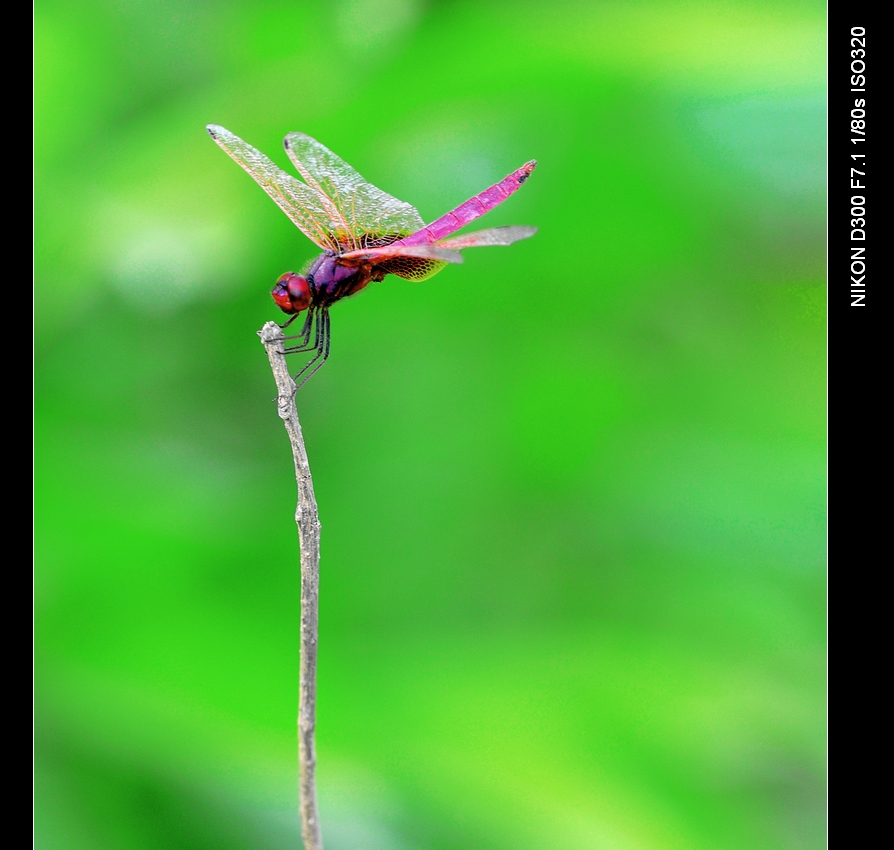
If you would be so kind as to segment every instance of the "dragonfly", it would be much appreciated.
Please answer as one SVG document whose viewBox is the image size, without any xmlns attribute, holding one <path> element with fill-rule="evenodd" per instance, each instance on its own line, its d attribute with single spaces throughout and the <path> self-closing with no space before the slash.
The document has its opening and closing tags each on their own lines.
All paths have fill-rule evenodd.
<svg viewBox="0 0 894 850">
<path fill-rule="evenodd" d="M 330 348 L 330 307 L 341 299 L 357 293 L 371 282 L 381 282 L 388 273 L 414 282 L 428 279 L 450 264 L 463 262 L 461 251 L 471 247 L 508 245 L 534 235 L 538 228 L 526 226 L 495 227 L 449 238 L 456 231 L 493 209 L 520 188 L 534 170 L 537 161 L 531 160 L 498 182 L 426 225 L 415 207 L 388 194 L 364 179 L 356 170 L 315 139 L 299 131 L 288 134 L 283 141 L 285 149 L 302 181 L 281 169 L 265 155 L 222 126 L 210 124 L 206 128 L 213 140 L 259 184 L 305 236 L 324 252 L 298 273 L 288 271 L 279 277 L 271 292 L 274 301 L 290 318 L 279 327 L 285 328 L 306 311 L 301 332 L 283 339 L 298 342 L 285 348 L 285 354 L 314 352 L 294 379 L 298 390 L 328 359 Z"/>
</svg>

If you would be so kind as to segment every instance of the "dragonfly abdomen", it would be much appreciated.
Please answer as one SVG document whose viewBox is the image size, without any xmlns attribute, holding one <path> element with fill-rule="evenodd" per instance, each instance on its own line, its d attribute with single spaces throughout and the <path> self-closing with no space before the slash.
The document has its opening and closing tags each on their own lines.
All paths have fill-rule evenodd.
<svg viewBox="0 0 894 850">
<path fill-rule="evenodd" d="M 417 232 L 399 241 L 399 244 L 411 245 L 428 243 L 443 239 L 495 207 L 520 188 L 536 166 L 536 161 L 530 161 L 497 183 L 491 186 Z"/>
</svg>

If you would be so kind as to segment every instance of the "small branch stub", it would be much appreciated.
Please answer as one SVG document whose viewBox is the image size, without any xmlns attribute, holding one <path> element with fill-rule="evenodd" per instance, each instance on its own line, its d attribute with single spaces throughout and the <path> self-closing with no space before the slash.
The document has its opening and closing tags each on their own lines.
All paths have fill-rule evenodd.
<svg viewBox="0 0 894 850">
<path fill-rule="evenodd" d="M 278 391 L 277 402 L 278 414 L 284 423 L 292 449 L 298 493 L 296 513 L 300 547 L 301 586 L 300 650 L 298 729 L 300 816 L 304 850 L 322 850 L 323 845 L 317 810 L 314 773 L 315 769 L 315 750 L 314 745 L 319 582 L 320 526 L 312 479 L 295 402 L 296 388 L 286 364 L 282 329 L 274 322 L 268 322 L 258 333 L 266 349 Z"/>
</svg>

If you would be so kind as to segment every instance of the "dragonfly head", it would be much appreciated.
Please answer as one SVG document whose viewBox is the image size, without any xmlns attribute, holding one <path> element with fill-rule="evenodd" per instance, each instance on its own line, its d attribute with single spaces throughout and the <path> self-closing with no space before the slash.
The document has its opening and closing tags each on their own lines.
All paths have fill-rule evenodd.
<svg viewBox="0 0 894 850">
<path fill-rule="evenodd" d="M 282 275 L 277 281 L 271 293 L 276 304 L 285 312 L 291 314 L 299 313 L 309 307 L 311 302 L 311 291 L 307 280 L 304 276 L 290 272 Z"/>
</svg>

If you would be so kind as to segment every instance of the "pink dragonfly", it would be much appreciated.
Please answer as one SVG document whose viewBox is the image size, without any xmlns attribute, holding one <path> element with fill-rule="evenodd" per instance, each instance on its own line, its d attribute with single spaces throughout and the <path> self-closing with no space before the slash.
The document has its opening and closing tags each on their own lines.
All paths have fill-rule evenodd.
<svg viewBox="0 0 894 850">
<path fill-rule="evenodd" d="M 381 281 L 389 273 L 405 279 L 420 281 L 435 275 L 449 263 L 462 263 L 461 250 L 469 247 L 507 245 L 534 235 L 536 227 L 514 226 L 492 228 L 449 239 L 445 238 L 507 199 L 527 180 L 537 163 L 532 161 L 426 226 L 414 206 L 394 198 L 363 179 L 357 171 L 312 137 L 296 131 L 284 137 L 285 150 L 304 182 L 283 171 L 266 156 L 223 127 L 208 124 L 207 131 L 220 147 L 245 169 L 306 236 L 325 252 L 298 274 L 289 271 L 279 278 L 271 293 L 275 303 L 291 317 L 281 327 L 286 328 L 302 311 L 308 311 L 300 334 L 285 339 L 298 340 L 286 353 L 316 352 L 294 379 L 300 388 L 326 361 L 330 347 L 329 307 L 337 301 L 364 288 L 370 281 Z"/>
</svg>

